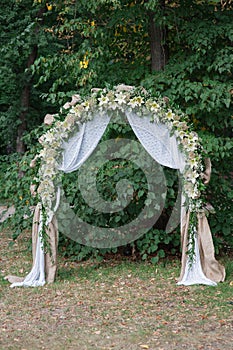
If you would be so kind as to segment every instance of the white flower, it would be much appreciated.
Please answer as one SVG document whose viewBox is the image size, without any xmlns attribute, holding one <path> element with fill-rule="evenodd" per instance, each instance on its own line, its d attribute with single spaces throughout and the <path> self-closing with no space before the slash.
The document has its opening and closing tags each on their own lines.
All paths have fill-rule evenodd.
<svg viewBox="0 0 233 350">
<path fill-rule="evenodd" d="M 129 105 L 133 108 L 138 107 L 136 106 L 141 106 L 144 102 L 143 98 L 139 96 L 137 97 L 135 97 L 131 99 L 130 100 L 128 104 Z"/>
<path fill-rule="evenodd" d="M 45 134 L 44 137 L 44 142 L 48 143 L 52 143 L 50 142 L 54 141 L 55 136 L 54 135 L 52 132 L 49 132 Z"/>
<path fill-rule="evenodd" d="M 46 160 L 46 163 L 50 166 L 55 166 L 56 162 L 55 158 L 54 158 L 50 156 L 50 158 L 49 156 Z"/>
<path fill-rule="evenodd" d="M 194 184 L 196 183 L 198 176 L 199 178 L 199 173 L 197 171 L 189 169 L 189 170 L 185 172 L 185 176 L 187 180 L 188 180 Z"/>
<path fill-rule="evenodd" d="M 90 102 L 88 101 L 86 101 L 80 104 L 84 107 L 85 111 L 88 111 L 90 108 Z"/>
<path fill-rule="evenodd" d="M 197 159 L 195 158 L 191 158 L 193 159 L 187 159 L 187 164 L 190 168 L 194 169 L 198 169 L 199 165 L 199 163 Z"/>
<path fill-rule="evenodd" d="M 68 114 L 66 118 L 63 123 L 63 127 L 66 128 L 64 129 L 70 131 L 75 123 L 75 116 L 72 114 Z M 65 138 L 65 135 L 64 136 Z"/>
<path fill-rule="evenodd" d="M 185 192 L 189 198 L 194 199 L 198 198 L 200 195 L 200 194 L 198 190 L 197 185 L 193 185 L 191 182 L 187 182 L 184 184 L 184 188 Z"/>
<path fill-rule="evenodd" d="M 69 123 L 67 119 L 63 122 L 63 127 L 64 127 L 66 131 L 71 129 L 73 125 L 70 123 Z M 65 131 L 63 134 L 63 137 L 67 136 L 66 135 Z"/>
<path fill-rule="evenodd" d="M 200 194 L 200 193 L 196 187 L 194 187 L 190 194 L 190 198 L 195 199 L 199 198 Z"/>
<path fill-rule="evenodd" d="M 115 100 L 119 105 L 126 104 L 126 98 L 127 96 L 121 92 L 120 92 L 116 94 Z"/>
<path fill-rule="evenodd" d="M 192 131 L 191 133 L 190 131 L 188 138 L 193 142 L 194 142 L 198 141 L 199 137 L 198 139 L 198 134 L 197 133 Z"/>
<path fill-rule="evenodd" d="M 73 96 L 72 94 L 72 99 L 70 103 L 71 106 L 73 106 L 78 102 L 81 100 L 80 95 L 76 94 L 74 94 Z"/>
<path fill-rule="evenodd" d="M 49 149 L 45 148 L 43 148 L 40 152 L 38 156 L 40 158 L 45 158 L 47 154 L 48 151 L 49 153 Z"/>
<path fill-rule="evenodd" d="M 108 105 L 109 109 L 116 110 L 118 106 L 118 104 L 114 101 L 110 101 Z"/>
<path fill-rule="evenodd" d="M 129 91 L 134 89 L 134 87 L 132 86 L 121 84 L 120 84 L 116 87 L 116 91 Z"/>
<path fill-rule="evenodd" d="M 187 137 L 187 133 L 182 139 L 182 144 L 185 150 L 190 151 L 195 151 L 196 147 L 197 146 L 189 141 L 191 140 Z"/>
<path fill-rule="evenodd" d="M 136 99 L 134 98 L 130 100 L 128 104 L 130 106 L 133 108 L 134 108 L 139 105 L 138 104 L 138 103 Z"/>
<path fill-rule="evenodd" d="M 168 120 L 174 120 L 175 116 L 175 115 L 170 109 L 165 115 Z"/>
<path fill-rule="evenodd" d="M 37 162 L 38 155 L 36 155 L 36 156 L 30 163 L 30 167 L 33 168 L 36 166 L 36 162 Z"/>
<path fill-rule="evenodd" d="M 198 145 L 195 143 L 189 143 L 189 151 L 193 152 L 194 151 L 197 149 Z"/>
<path fill-rule="evenodd" d="M 52 166 L 49 164 L 43 164 L 41 168 L 40 169 L 39 174 L 44 178 L 44 182 L 46 177 L 52 178 L 57 173 L 54 167 L 50 167 Z M 49 184 L 45 182 L 46 185 L 50 185 Z"/>
<path fill-rule="evenodd" d="M 103 94 L 99 99 L 98 97 L 99 105 L 99 106 L 106 105 L 108 104 L 109 100 L 110 99 L 106 96 L 103 96 Z"/>
<path fill-rule="evenodd" d="M 64 109 L 69 109 L 71 105 L 71 103 L 70 102 L 66 102 L 63 106 Z"/>
<path fill-rule="evenodd" d="M 44 118 L 44 124 L 49 125 L 50 125 L 54 122 L 55 118 L 54 120 L 54 115 L 50 114 L 46 114 Z"/>
<path fill-rule="evenodd" d="M 148 104 L 148 106 L 150 111 L 153 112 L 158 112 L 160 109 L 160 107 L 158 103 L 154 101 Z"/>
<path fill-rule="evenodd" d="M 36 196 L 36 185 L 35 184 L 31 184 L 30 187 L 30 192 L 33 198 L 34 197 Z"/>
<path fill-rule="evenodd" d="M 186 135 L 185 131 L 181 130 L 176 130 L 175 133 L 176 136 L 182 140 L 183 140 L 183 139 Z"/>
<path fill-rule="evenodd" d="M 61 143 L 61 142 L 58 141 L 60 140 L 54 140 L 50 145 L 51 149 L 55 149 L 54 150 L 60 147 Z"/>
<path fill-rule="evenodd" d="M 76 116 L 81 116 L 79 115 L 83 112 L 84 108 L 82 105 L 75 105 L 77 106 L 72 106 L 72 107 L 69 112 L 75 115 Z"/>
<path fill-rule="evenodd" d="M 50 194 L 54 193 L 54 186 L 53 181 L 47 178 L 45 179 L 43 179 L 40 184 L 37 190 L 37 191 L 39 194 L 43 194 L 46 191 L 50 193 Z"/>
</svg>

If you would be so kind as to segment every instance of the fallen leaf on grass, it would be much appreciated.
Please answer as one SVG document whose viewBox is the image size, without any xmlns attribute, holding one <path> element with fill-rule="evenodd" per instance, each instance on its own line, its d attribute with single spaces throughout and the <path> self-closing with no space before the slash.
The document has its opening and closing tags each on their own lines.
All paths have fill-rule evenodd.
<svg viewBox="0 0 233 350">
<path fill-rule="evenodd" d="M 149 349 L 149 346 L 144 344 L 143 344 L 139 346 L 143 349 Z"/>
</svg>

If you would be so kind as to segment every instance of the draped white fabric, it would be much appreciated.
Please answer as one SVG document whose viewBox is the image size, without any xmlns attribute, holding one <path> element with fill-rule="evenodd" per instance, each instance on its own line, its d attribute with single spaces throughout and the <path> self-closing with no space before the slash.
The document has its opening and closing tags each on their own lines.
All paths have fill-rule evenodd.
<svg viewBox="0 0 233 350">
<path fill-rule="evenodd" d="M 151 122 L 149 117 L 138 117 L 135 113 L 131 112 L 126 112 L 127 117 L 131 126 L 133 130 L 140 142 L 150 155 L 154 159 L 160 164 L 174 169 L 178 169 L 182 172 L 185 166 L 185 160 L 183 154 L 179 151 L 176 137 L 174 135 L 170 136 L 170 131 L 167 126 L 159 122 Z"/>
<path fill-rule="evenodd" d="M 22 282 L 16 282 L 11 284 L 11 288 L 23 286 L 28 287 L 37 287 L 42 286 L 46 283 L 45 278 L 45 258 L 43 250 L 43 245 L 41 239 L 41 235 L 39 234 L 38 236 L 36 250 L 36 255 L 34 264 L 31 271 L 30 272 L 25 278 Z M 41 231 L 42 219 L 40 214 L 39 231 L 40 232 Z"/>
<path fill-rule="evenodd" d="M 107 114 L 103 115 L 97 114 L 94 119 L 80 126 L 80 130 L 66 142 L 64 143 L 63 148 L 64 148 L 63 155 L 63 159 L 62 164 L 57 168 L 66 173 L 72 172 L 78 169 L 88 158 L 92 153 L 98 144 L 110 120 L 110 118 Z"/>
<path fill-rule="evenodd" d="M 201 284 L 206 285 L 215 286 L 218 284 L 217 283 L 207 278 L 204 274 L 201 265 L 200 255 L 199 250 L 197 237 L 196 234 L 194 238 L 195 244 L 195 249 L 194 260 L 190 266 L 190 260 L 188 256 L 187 258 L 184 275 L 181 281 L 176 284 L 180 285 L 188 285 Z"/>
<path fill-rule="evenodd" d="M 149 117 L 140 117 L 129 111 L 125 113 L 133 130 L 141 143 L 154 160 L 155 159 L 160 164 L 174 169 L 178 169 L 182 172 L 185 166 L 185 161 L 184 156 L 179 150 L 177 141 L 174 135 L 170 137 L 170 131 L 166 125 L 159 123 L 151 123 Z M 94 119 L 80 126 L 80 130 L 62 145 L 64 149 L 62 162 L 59 167 L 59 170 L 68 173 L 75 171 L 85 162 L 92 153 L 98 144 L 111 118 L 106 114 L 97 114 Z M 45 284 L 44 261 L 44 256 L 40 234 L 38 236 L 37 250 L 35 262 L 31 272 L 26 277 L 22 283 L 15 283 L 11 285 L 12 287 L 19 286 L 41 286 Z M 199 251 L 196 243 L 196 261 L 190 269 L 187 263 L 184 279 L 178 283 L 186 285 L 200 283 L 214 285 L 214 282 L 206 279 L 201 268 Z M 55 208 L 59 206 L 59 188 Z M 182 215 L 186 212 L 183 207 Z M 39 231 L 41 230 L 41 221 Z M 48 219 L 51 221 L 52 217 Z"/>
</svg>

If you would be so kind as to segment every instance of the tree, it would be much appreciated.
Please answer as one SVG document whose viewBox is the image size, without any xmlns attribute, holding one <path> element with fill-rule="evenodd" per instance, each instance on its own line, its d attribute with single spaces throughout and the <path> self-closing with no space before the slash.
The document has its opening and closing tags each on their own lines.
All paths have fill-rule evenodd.
<svg viewBox="0 0 233 350">
<path fill-rule="evenodd" d="M 23 135 L 30 130 L 41 120 L 40 114 L 40 108 L 36 109 L 39 99 L 39 92 L 33 89 L 33 82 L 30 68 L 43 48 L 45 43 L 48 45 L 48 41 L 45 37 L 45 33 L 40 30 L 42 25 L 44 16 L 47 10 L 46 6 L 37 7 L 33 6 L 33 1 L 28 0 L 24 1 L 19 1 L 11 0 L 1 5 L 0 23 L 1 33 L 0 66 L 1 79 L 0 88 L 1 93 L 0 106 L 0 113 L 1 127 L 0 131 L 2 143 L 1 146 L 2 152 L 8 152 L 16 151 L 20 153 L 25 153 L 25 145 L 23 141 Z"/>
<path fill-rule="evenodd" d="M 86 94 L 91 88 L 122 83 L 133 85 L 141 85 L 157 94 L 168 97 L 172 105 L 186 112 L 194 129 L 203 135 L 203 143 L 213 162 L 213 176 L 208 192 L 209 200 L 217 205 L 216 216 L 210 219 L 213 232 L 228 242 L 232 242 L 231 234 L 232 190 L 229 184 L 232 174 L 230 157 L 232 151 L 233 79 L 232 64 L 233 60 L 232 1 L 216 0 L 205 1 L 191 0 L 166 1 L 160 0 L 91 0 L 87 1 L 57 0 L 50 5 L 44 0 L 26 1 L 11 0 L 1 6 L 0 23 L 2 48 L 0 52 L 1 75 L 0 90 L 0 110 L 2 153 L 6 153 L 6 147 L 16 150 L 15 140 L 18 134 L 20 139 L 25 129 L 30 130 L 40 123 L 45 114 L 55 111 L 75 93 Z M 42 21 L 36 20 L 42 10 Z"/>
<path fill-rule="evenodd" d="M 212 161 L 212 179 L 208 188 L 208 199 L 214 205 L 216 212 L 215 216 L 210 216 L 210 223 L 215 238 L 232 245 L 232 205 L 233 192 L 232 187 L 232 163 L 231 159 L 233 146 L 232 138 L 233 114 L 232 91 L 233 83 L 233 42 L 232 19 L 233 11 L 232 2 L 210 2 L 182 1 L 172 8 L 167 19 L 170 29 L 169 36 L 173 40 L 169 42 L 170 52 L 170 58 L 164 70 L 150 75 L 142 82 L 144 86 L 159 91 L 169 97 L 170 101 L 180 106 L 187 114 L 195 130 L 202 136 L 203 144 Z M 175 25 L 170 26 L 172 19 Z"/>
<path fill-rule="evenodd" d="M 160 0 L 156 6 L 157 11 L 153 11 L 149 10 L 148 12 L 149 22 L 149 36 L 150 40 L 151 60 L 151 68 L 152 72 L 154 71 L 158 71 L 162 70 L 165 66 L 168 60 L 168 52 L 167 48 L 166 41 L 167 30 L 162 20 L 164 16 L 165 12 L 165 0 Z"/>
</svg>

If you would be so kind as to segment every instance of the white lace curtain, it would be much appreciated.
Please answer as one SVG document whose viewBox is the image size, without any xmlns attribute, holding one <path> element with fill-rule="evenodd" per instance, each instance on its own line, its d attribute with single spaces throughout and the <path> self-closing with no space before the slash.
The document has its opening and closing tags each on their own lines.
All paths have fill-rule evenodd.
<svg viewBox="0 0 233 350">
<path fill-rule="evenodd" d="M 62 157 L 62 163 L 58 168 L 65 173 L 70 173 L 78 169 L 88 158 L 91 155 L 98 144 L 105 131 L 108 124 L 109 124 L 110 118 L 108 115 L 99 115 L 97 114 L 94 119 L 88 122 L 81 125 L 79 131 L 66 142 L 64 143 L 63 147 L 64 149 Z"/>
<path fill-rule="evenodd" d="M 182 172 L 185 166 L 185 162 L 184 155 L 180 152 L 177 141 L 174 135 L 170 137 L 170 131 L 164 124 L 158 123 L 151 123 L 149 117 L 140 117 L 133 113 L 128 111 L 126 114 L 128 120 L 135 134 L 148 153 L 160 164 L 178 170 Z M 58 169 L 66 173 L 74 172 L 85 162 L 95 149 L 104 133 L 110 120 L 110 116 L 106 115 L 96 115 L 94 119 L 82 125 L 77 133 L 74 135 L 63 145 L 64 149 L 62 157 L 62 161 Z M 10 286 L 35 286 L 44 285 L 46 280 L 45 271 L 45 261 L 40 234 L 41 225 L 39 225 L 37 235 L 37 247 L 35 255 L 33 268 L 23 281 L 19 282 L 15 282 Z M 189 269 L 189 263 L 188 258 L 185 263 L 184 272 L 180 284 L 196 284 L 200 283 L 204 284 L 215 285 L 216 283 L 205 276 L 202 269 L 197 241 L 196 237 L 195 249 L 196 259 L 191 269 Z M 182 220 L 184 220 L 186 210 L 181 210 Z M 58 193 L 56 207 L 57 208 L 59 204 L 59 188 Z M 39 214 L 39 220 L 41 223 L 41 214 Z M 50 218 L 51 222 L 54 218 Z M 182 248 L 186 250 L 187 247 Z"/>
</svg>

